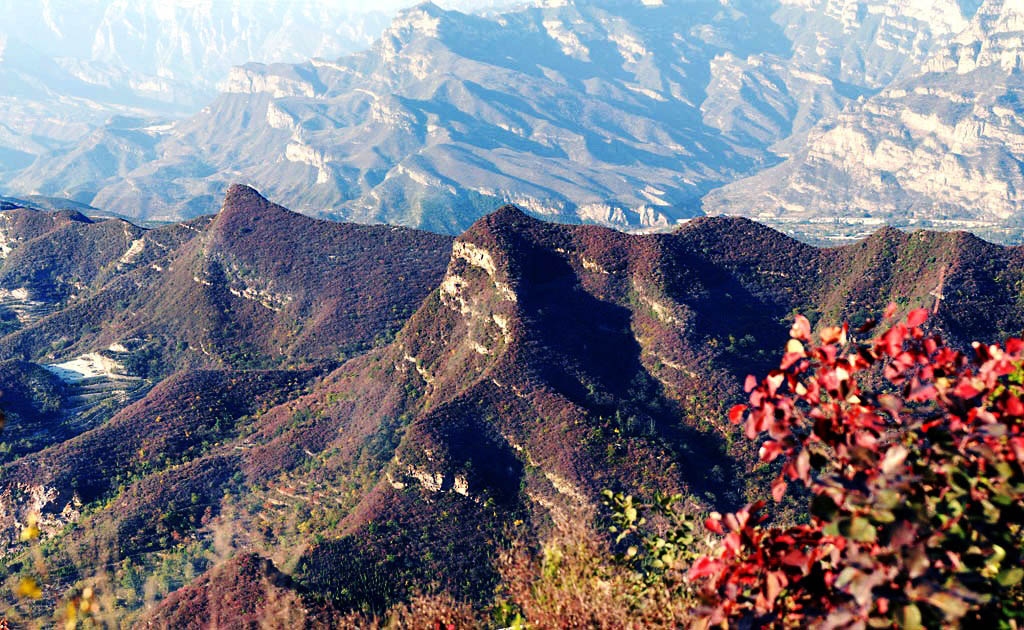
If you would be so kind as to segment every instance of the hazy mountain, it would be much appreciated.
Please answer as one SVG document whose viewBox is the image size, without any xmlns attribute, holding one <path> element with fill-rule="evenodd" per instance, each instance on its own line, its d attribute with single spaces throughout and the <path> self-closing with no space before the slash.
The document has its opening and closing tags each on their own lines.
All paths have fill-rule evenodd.
<svg viewBox="0 0 1024 630">
<path fill-rule="evenodd" d="M 514 201 L 535 214 L 560 220 L 637 227 L 662 226 L 699 214 L 699 199 L 711 189 L 777 162 L 774 152 L 801 141 L 805 131 L 924 60 L 934 45 L 946 41 L 967 23 L 958 2 L 791 3 L 763 2 L 593 0 L 518 9 L 484 18 L 441 9 L 429 3 L 402 12 L 370 50 L 331 62 L 315 60 L 295 65 L 248 64 L 232 71 L 223 94 L 200 114 L 169 127 L 143 128 L 129 140 L 118 127 L 101 130 L 70 151 L 53 152 L 10 181 L 10 189 L 66 195 L 135 216 L 178 217 L 204 213 L 232 180 L 246 179 L 301 211 L 360 221 L 386 221 L 457 233 L 497 202 Z"/>
<path fill-rule="evenodd" d="M 1024 86 L 1024 6 L 1012 1 L 988 0 L 977 12 L 969 26 L 929 55 L 917 69 L 873 96 L 813 128 L 805 145 L 780 165 L 716 191 L 705 200 L 705 211 L 739 214 L 781 222 L 809 222 L 833 219 L 856 226 L 891 222 L 941 226 L 951 225 L 993 231 L 1008 227 L 1019 232 L 1024 186 L 1024 109 L 1020 96 Z"/>
<path fill-rule="evenodd" d="M 85 137 L 112 117 L 138 117 L 154 124 L 192 114 L 210 101 L 233 65 L 253 61 L 296 61 L 319 55 L 334 56 L 368 46 L 386 26 L 391 14 L 367 9 L 356 9 L 318 0 L 262 0 L 258 2 L 222 2 L 215 0 L 101 0 L 44 0 L 40 2 L 0 0 L 0 102 L 0 173 L 25 167 L 38 155 L 53 150 L 64 151 L 68 144 Z M 107 153 L 92 159 L 103 161 Z"/>
<path fill-rule="evenodd" d="M 146 613 L 145 622 L 159 628 L 195 614 L 209 619 L 241 609 L 300 615 L 295 622 L 323 626 L 338 609 L 384 606 L 420 589 L 446 589 L 463 600 L 483 602 L 494 596 L 496 552 L 512 526 L 529 537 L 553 517 L 594 502 L 602 488 L 683 490 L 692 509 L 728 508 L 761 491 L 752 455 L 730 440 L 723 410 L 742 396 L 742 377 L 769 369 L 788 336 L 788 316 L 797 308 L 817 322 L 851 317 L 856 324 L 897 295 L 906 308 L 935 304 L 931 291 L 944 278 L 944 296 L 933 325 L 958 344 L 1016 333 L 1024 316 L 1016 288 L 1024 269 L 1023 250 L 993 245 L 964 233 L 881 231 L 854 245 L 818 250 L 744 218 L 699 218 L 671 234 L 629 235 L 599 227 L 545 224 L 510 206 L 488 215 L 456 240 L 413 230 L 319 222 L 275 206 L 250 189 L 234 187 L 217 216 L 166 228 L 182 236 L 162 257 L 127 267 L 99 287 L 54 304 L 54 312 L 0 338 L 0 360 L 25 352 L 33 362 L 15 363 L 4 384 L 22 398 L 22 434 L 45 420 L 48 429 L 7 454 L 0 478 L 0 540 L 7 567 L 18 566 L 17 524 L 28 511 L 42 511 L 44 535 L 60 552 L 46 558 L 55 594 L 78 576 L 109 567 L 125 616 L 141 610 L 146 597 L 176 593 Z M 67 374 L 90 352 L 119 365 L 112 373 L 141 383 L 122 398 L 107 396 L 107 412 L 76 423 L 67 409 L 101 394 Z M 103 227 L 72 215 L 52 218 L 14 211 L 11 256 L 44 259 L 48 236 L 77 225 Z M 188 367 L 154 384 L 166 373 L 145 370 L 146 344 L 166 333 L 187 343 L 162 345 L 159 362 Z M 352 347 L 353 357 L 338 365 L 339 340 L 376 336 L 378 343 Z M 66 247 L 80 260 L 96 254 L 88 240 L 76 240 Z M 79 326 L 72 332 L 54 324 L 73 315 Z M 128 281 L 144 302 L 116 289 Z M 403 306 L 415 300 L 419 307 L 406 319 Z M 308 253 L 321 252 L 322 273 Z M 321 310 L 320 295 L 338 297 Z M 129 300 L 115 311 L 99 306 Z"/>
</svg>

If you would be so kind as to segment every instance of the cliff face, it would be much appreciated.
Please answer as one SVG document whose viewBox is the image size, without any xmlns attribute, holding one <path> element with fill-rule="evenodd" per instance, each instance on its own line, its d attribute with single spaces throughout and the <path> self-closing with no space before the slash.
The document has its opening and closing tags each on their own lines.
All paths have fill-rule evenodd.
<svg viewBox="0 0 1024 630">
<path fill-rule="evenodd" d="M 1024 8 L 1014 1 L 988 0 L 978 10 L 969 25 L 922 60 L 920 69 L 811 129 L 806 144 L 784 163 L 710 194 L 703 203 L 706 211 L 744 214 L 764 220 L 811 221 L 822 218 L 857 221 L 865 219 L 978 228 L 1019 225 L 1024 199 L 1024 173 L 1020 165 L 1024 155 L 1024 112 L 1018 95 L 1024 87 Z"/>
<path fill-rule="evenodd" d="M 713 189 L 760 170 L 797 151 L 820 121 L 839 115 L 861 96 L 870 96 L 915 69 L 968 24 L 973 11 L 957 2 L 850 1 L 762 2 L 593 0 L 585 2 L 552 2 L 480 17 L 424 4 L 400 12 L 369 50 L 334 60 L 283 64 L 249 64 L 232 70 L 218 98 L 193 118 L 165 127 L 146 127 L 131 138 L 108 128 L 64 155 L 43 158 L 11 179 L 10 188 L 79 194 L 95 204 L 135 216 L 171 218 L 199 213 L 234 180 L 245 178 L 298 211 L 363 222 L 389 222 L 457 234 L 498 204 L 512 202 L 537 217 L 631 228 L 663 228 L 698 215 L 699 199 Z M 121 158 L 99 161 L 104 150 Z"/>
</svg>

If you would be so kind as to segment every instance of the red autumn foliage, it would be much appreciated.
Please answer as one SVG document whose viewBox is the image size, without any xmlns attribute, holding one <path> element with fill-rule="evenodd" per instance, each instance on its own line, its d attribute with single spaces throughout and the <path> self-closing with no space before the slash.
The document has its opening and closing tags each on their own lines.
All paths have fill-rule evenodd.
<svg viewBox="0 0 1024 630">
<path fill-rule="evenodd" d="M 748 439 L 765 439 L 759 451 L 763 463 L 781 458 L 781 473 L 772 485 L 773 498 L 781 501 L 789 483 L 802 482 L 812 494 L 809 523 L 786 527 L 770 526 L 761 501 L 725 517 L 714 513 L 705 527 L 723 536 L 712 553 L 695 561 L 688 574 L 703 600 L 701 625 L 834 628 L 941 627 L 971 623 L 987 628 L 1017 628 L 1022 616 L 1020 583 L 1024 575 L 1024 402 L 1024 341 L 1010 338 L 1004 346 L 974 344 L 973 356 L 965 356 L 922 328 L 929 314 L 920 308 L 868 344 L 851 341 L 848 327 L 822 329 L 816 341 L 807 319 L 797 315 L 781 366 L 761 380 L 748 376 L 749 404 L 732 408 L 729 420 L 744 425 Z M 880 366 L 886 380 L 880 388 L 867 387 Z"/>
</svg>

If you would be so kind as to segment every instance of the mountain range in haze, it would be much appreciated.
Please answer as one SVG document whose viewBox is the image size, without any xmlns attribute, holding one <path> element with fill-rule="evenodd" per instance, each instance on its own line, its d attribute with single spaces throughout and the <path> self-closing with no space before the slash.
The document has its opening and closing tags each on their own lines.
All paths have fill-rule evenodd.
<svg viewBox="0 0 1024 630">
<path fill-rule="evenodd" d="M 171 124 L 121 116 L 69 143 L 21 152 L 0 180 L 10 193 L 62 196 L 136 218 L 176 219 L 205 213 L 233 181 L 248 181 L 306 214 L 339 219 L 399 224 L 456 234 L 499 203 L 513 202 L 538 217 L 635 229 L 664 228 L 703 214 L 750 215 L 811 239 L 841 239 L 865 233 L 884 223 L 965 228 L 1002 240 L 1017 238 L 1020 207 L 1020 142 L 1021 10 L 1013 0 L 870 0 L 681 1 L 579 0 L 469 15 L 427 3 L 402 11 L 367 50 L 331 60 L 316 58 L 296 64 L 246 64 L 232 69 L 218 96 L 199 113 Z"/>
<path fill-rule="evenodd" d="M 257 2 L 222 2 L 218 0 L 45 0 L 40 2 L 0 1 L 0 86 L 0 172 L 24 167 L 39 155 L 64 149 L 106 124 L 160 125 L 193 114 L 213 99 L 232 66 L 252 61 L 272 62 L 299 61 L 315 56 L 331 57 L 365 48 L 378 37 L 393 15 L 393 7 L 311 0 L 261 0 Z M 482 8 L 496 3 L 453 0 L 455 6 Z"/>
</svg>

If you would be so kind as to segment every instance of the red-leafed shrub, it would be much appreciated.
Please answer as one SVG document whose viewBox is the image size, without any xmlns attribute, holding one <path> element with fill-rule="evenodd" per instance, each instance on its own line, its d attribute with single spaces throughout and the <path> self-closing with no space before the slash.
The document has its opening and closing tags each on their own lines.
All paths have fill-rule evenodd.
<svg viewBox="0 0 1024 630">
<path fill-rule="evenodd" d="M 923 328 L 929 313 L 920 308 L 868 344 L 849 339 L 847 326 L 825 329 L 813 337 L 807 319 L 797 316 L 781 366 L 761 381 L 748 376 L 749 404 L 733 408 L 729 419 L 744 424 L 748 439 L 764 439 L 759 455 L 764 463 L 781 458 L 781 474 L 772 485 L 773 498 L 780 500 L 791 482 L 802 482 L 812 494 L 809 522 L 789 527 L 769 526 L 762 501 L 727 516 L 713 514 L 705 526 L 724 536 L 710 554 L 695 561 L 688 574 L 703 601 L 703 627 L 932 628 L 971 625 L 977 628 L 1018 628 L 1024 615 L 1021 581 L 1024 574 L 1024 341 L 1010 338 L 1003 346 L 974 344 L 973 357 L 954 350 Z"/>
</svg>

